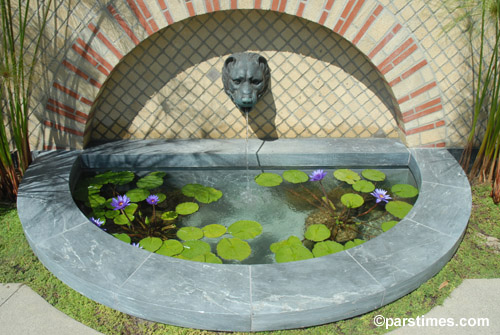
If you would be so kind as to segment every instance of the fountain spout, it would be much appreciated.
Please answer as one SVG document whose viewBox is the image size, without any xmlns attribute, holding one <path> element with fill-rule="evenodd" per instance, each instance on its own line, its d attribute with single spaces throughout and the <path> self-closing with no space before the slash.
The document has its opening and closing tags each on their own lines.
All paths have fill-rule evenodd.
<svg viewBox="0 0 500 335">
<path fill-rule="evenodd" d="M 222 78 L 225 92 L 243 113 L 248 114 L 253 108 L 257 102 L 268 90 L 270 77 L 270 70 L 266 59 L 261 55 L 254 53 L 237 53 L 228 57 L 224 63 L 222 71 Z"/>
</svg>

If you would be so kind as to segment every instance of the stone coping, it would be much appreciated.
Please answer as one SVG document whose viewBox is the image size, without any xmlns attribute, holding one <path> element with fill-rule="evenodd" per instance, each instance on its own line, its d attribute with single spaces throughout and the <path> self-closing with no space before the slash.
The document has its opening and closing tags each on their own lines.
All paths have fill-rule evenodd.
<svg viewBox="0 0 500 335">
<path fill-rule="evenodd" d="M 300 139 L 269 142 L 249 141 L 250 165 L 262 167 L 280 165 L 371 167 L 408 166 L 414 174 L 420 189 L 419 197 L 410 213 L 391 230 L 361 245 L 342 252 L 310 260 L 278 264 L 235 265 L 207 264 L 167 257 L 132 247 L 101 231 L 82 214 L 72 200 L 70 188 L 82 167 L 139 166 L 143 167 L 242 166 L 245 162 L 245 140 L 123 141 L 108 144 L 82 151 L 49 152 L 40 156 L 28 170 L 19 189 L 18 212 L 28 241 L 41 262 L 61 280 L 77 291 L 94 300 L 118 310 L 141 318 L 184 327 L 229 331 L 259 331 L 304 327 L 332 322 L 365 313 L 389 303 L 409 293 L 438 272 L 454 254 L 465 231 L 470 214 L 472 197 L 468 180 L 455 159 L 445 149 L 409 149 L 399 142 L 386 139 Z"/>
</svg>

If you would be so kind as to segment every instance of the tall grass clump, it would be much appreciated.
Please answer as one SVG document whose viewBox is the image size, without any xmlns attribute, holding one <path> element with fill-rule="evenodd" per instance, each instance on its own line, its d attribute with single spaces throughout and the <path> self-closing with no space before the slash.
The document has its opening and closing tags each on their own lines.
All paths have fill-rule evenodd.
<svg viewBox="0 0 500 335">
<path fill-rule="evenodd" d="M 32 160 L 29 139 L 28 123 L 30 100 L 33 84 L 33 78 L 34 70 L 39 53 L 43 34 L 46 25 L 48 12 L 51 0 L 46 1 L 38 0 L 36 4 L 32 5 L 29 0 L 19 0 L 13 5 L 10 0 L 0 0 L 1 24 L 0 65 L 1 100 L 0 105 L 2 117 L 0 127 L 0 198 L 11 201 L 16 200 L 19 183 L 25 171 Z M 34 25 L 29 16 L 31 5 L 39 10 L 40 26 L 36 27 L 36 36 L 27 36 L 28 25 Z"/>
<path fill-rule="evenodd" d="M 473 71 L 477 69 L 474 97 L 474 111 L 471 130 L 468 137 L 468 141 L 462 159 L 462 165 L 471 180 L 478 179 L 482 182 L 492 183 L 492 197 L 495 203 L 500 203 L 500 103 L 499 98 L 500 86 L 499 51 L 500 29 L 500 0 L 471 0 L 462 2 L 465 13 L 460 19 L 466 18 L 469 22 L 469 33 L 471 45 L 478 40 L 480 44 L 473 54 Z M 482 118 L 484 112 L 486 116 L 486 126 L 484 133 L 479 131 L 479 122 Z M 477 155 L 472 162 L 472 156 L 473 148 L 478 146 L 476 140 L 478 136 L 482 137 Z M 478 30 L 473 29 L 479 24 Z"/>
</svg>

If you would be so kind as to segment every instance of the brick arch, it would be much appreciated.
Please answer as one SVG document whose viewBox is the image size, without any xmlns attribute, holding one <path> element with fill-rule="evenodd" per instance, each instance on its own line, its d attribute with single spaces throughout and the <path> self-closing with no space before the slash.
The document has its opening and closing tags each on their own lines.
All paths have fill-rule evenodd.
<svg viewBox="0 0 500 335">
<path fill-rule="evenodd" d="M 190 17 L 225 10 L 250 9 L 270 10 L 296 16 L 319 24 L 342 36 L 370 59 L 391 88 L 401 110 L 396 113 L 396 122 L 401 132 L 402 139 L 410 146 L 419 146 L 421 133 L 427 130 L 445 126 L 441 94 L 433 73 L 417 40 L 391 12 L 375 0 L 235 0 L 228 1 L 214 0 L 186 0 L 179 2 L 164 0 L 149 1 L 139 0 L 126 0 L 122 2 L 114 1 L 103 8 L 98 19 L 91 19 L 79 33 L 61 63 L 52 85 L 52 90 L 46 104 L 46 110 L 57 117 L 41 120 L 47 132 L 61 133 L 61 142 L 54 141 L 44 149 L 59 147 L 82 148 L 87 130 L 86 126 L 91 118 L 91 108 L 106 80 L 120 60 L 141 42 L 161 29 Z M 430 146 L 445 146 L 445 138 L 439 138 Z"/>
</svg>

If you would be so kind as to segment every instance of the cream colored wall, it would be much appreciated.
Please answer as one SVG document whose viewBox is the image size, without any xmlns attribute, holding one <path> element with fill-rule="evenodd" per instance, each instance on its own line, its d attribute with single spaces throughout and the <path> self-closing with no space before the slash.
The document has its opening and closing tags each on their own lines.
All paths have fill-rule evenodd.
<svg viewBox="0 0 500 335">
<path fill-rule="evenodd" d="M 344 39 L 321 26 L 289 15 L 268 11 L 226 11 L 194 17 L 168 27 L 143 42 L 121 61 L 108 80 L 94 108 L 90 140 L 95 142 L 125 138 L 246 138 L 246 119 L 230 100 L 223 90 L 221 71 L 225 58 L 234 52 L 255 51 L 267 58 L 271 71 L 271 90 L 249 115 L 249 137 L 265 138 L 328 137 L 398 137 L 395 115 L 397 105 L 391 91 L 375 68 L 363 54 Z"/>
</svg>

